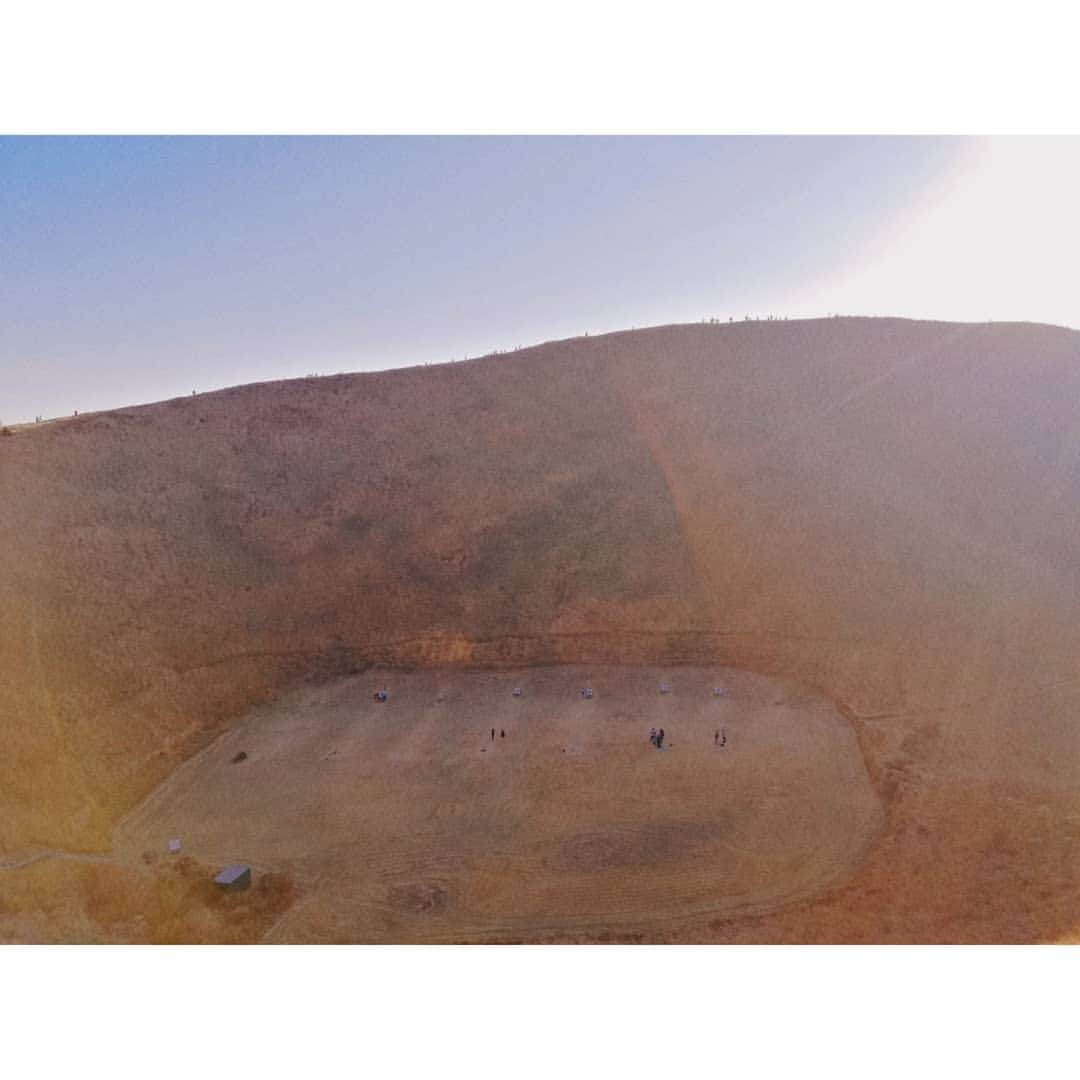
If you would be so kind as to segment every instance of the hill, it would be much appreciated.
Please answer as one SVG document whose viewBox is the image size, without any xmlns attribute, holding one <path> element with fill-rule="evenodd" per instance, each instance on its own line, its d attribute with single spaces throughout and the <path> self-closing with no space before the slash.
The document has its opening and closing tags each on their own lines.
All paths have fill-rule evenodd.
<svg viewBox="0 0 1080 1080">
<path fill-rule="evenodd" d="M 41 851 L 107 852 L 117 822 L 186 760 L 251 710 L 297 690 L 374 669 L 515 669 L 559 665 L 722 665 L 788 681 L 830 701 L 848 721 L 883 809 L 883 827 L 844 882 L 772 911 L 714 919 L 687 930 L 685 940 L 1055 940 L 1074 933 L 1077 911 L 1077 692 L 1080 447 L 1080 335 L 1061 328 L 1024 324 L 946 324 L 884 318 L 664 327 L 554 343 L 460 364 L 264 384 L 25 428 L 0 443 L 0 864 L 20 862 Z"/>
</svg>

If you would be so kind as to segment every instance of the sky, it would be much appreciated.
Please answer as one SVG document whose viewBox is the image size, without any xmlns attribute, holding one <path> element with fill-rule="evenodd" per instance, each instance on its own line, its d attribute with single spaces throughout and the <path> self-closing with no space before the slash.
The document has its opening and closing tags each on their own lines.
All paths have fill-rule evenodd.
<svg viewBox="0 0 1080 1080">
<path fill-rule="evenodd" d="M 1080 138 L 832 137 L 14 137 L 0 138 L 0 423 L 136 404 L 248 382 L 450 360 L 576 335 L 713 317 L 818 317 L 832 312 L 964 320 L 1027 320 L 1080 326 L 1080 296 L 1072 269 L 1080 244 Z"/>
</svg>

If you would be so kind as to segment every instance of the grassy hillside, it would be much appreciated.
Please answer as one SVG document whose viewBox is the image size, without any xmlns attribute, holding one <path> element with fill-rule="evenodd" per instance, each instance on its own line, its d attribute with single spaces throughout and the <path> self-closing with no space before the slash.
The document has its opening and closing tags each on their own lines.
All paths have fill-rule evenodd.
<svg viewBox="0 0 1080 1080">
<path fill-rule="evenodd" d="M 1080 499 L 1080 334 L 1025 324 L 961 325 L 884 318 L 665 327 L 562 342 L 456 365 L 258 385 L 21 429 L 0 446 L 0 858 L 39 848 L 105 849 L 116 818 L 235 716 L 295 685 L 384 663 L 402 666 L 716 662 L 796 679 L 828 695 L 850 719 L 889 814 L 889 828 L 854 880 L 840 892 L 757 925 L 713 927 L 719 939 L 1034 939 L 1068 933 L 1077 921 L 1080 737 L 1077 733 Z"/>
</svg>

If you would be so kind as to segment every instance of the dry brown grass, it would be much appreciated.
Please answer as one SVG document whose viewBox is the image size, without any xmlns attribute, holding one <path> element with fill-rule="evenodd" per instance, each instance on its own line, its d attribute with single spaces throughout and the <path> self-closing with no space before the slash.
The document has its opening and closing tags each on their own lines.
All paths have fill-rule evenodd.
<svg viewBox="0 0 1080 1080">
<path fill-rule="evenodd" d="M 888 829 L 849 884 L 774 914 L 694 930 L 692 940 L 1059 940 L 1077 928 L 1075 657 L 1080 649 L 1076 535 L 1080 535 L 1080 440 L 1074 414 L 1080 383 L 1080 337 L 1056 327 L 836 320 L 674 327 L 558 343 L 466 364 L 255 386 L 23 429 L 0 450 L 0 854 L 50 847 L 105 850 L 117 818 L 238 715 L 304 681 L 342 676 L 371 664 L 500 666 L 563 663 L 722 663 L 796 680 L 828 695 L 850 719 L 888 813 Z"/>
<path fill-rule="evenodd" d="M 250 890 L 233 894 L 222 892 L 211 880 L 216 869 L 184 857 L 170 864 L 164 861 L 141 864 L 87 863 L 52 858 L 3 875 L 0 891 L 0 941 L 72 943 L 195 944 L 240 944 L 257 942 L 291 906 L 297 893 L 293 881 L 285 874 L 277 872 L 259 875 Z"/>
</svg>

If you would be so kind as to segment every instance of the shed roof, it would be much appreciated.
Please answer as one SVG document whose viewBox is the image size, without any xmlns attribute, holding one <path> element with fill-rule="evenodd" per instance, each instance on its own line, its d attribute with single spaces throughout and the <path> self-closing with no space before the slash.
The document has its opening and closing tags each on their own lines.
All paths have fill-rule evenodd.
<svg viewBox="0 0 1080 1080">
<path fill-rule="evenodd" d="M 215 883 L 226 885 L 232 884 L 244 875 L 250 873 L 250 867 L 245 864 L 233 864 L 223 869 L 214 879 Z"/>
</svg>

